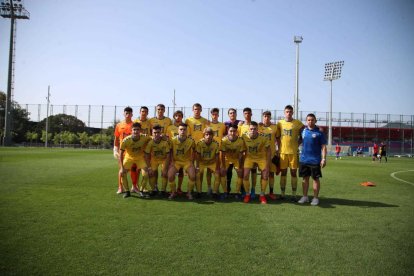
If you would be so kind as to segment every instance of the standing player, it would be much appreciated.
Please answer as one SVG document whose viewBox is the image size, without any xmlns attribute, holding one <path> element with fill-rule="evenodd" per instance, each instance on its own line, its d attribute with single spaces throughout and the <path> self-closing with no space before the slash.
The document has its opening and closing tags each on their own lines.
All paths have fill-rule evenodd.
<svg viewBox="0 0 414 276">
<path fill-rule="evenodd" d="M 141 125 L 138 123 L 133 123 L 132 128 L 132 135 L 126 137 L 122 142 L 120 148 L 120 154 L 119 161 L 120 169 L 119 173 L 122 178 L 122 182 L 125 192 L 124 198 L 129 197 L 130 194 L 127 177 L 127 173 L 131 168 L 135 164 L 137 168 L 142 169 L 142 173 L 145 184 L 148 181 L 147 168 L 144 156 L 144 149 L 146 145 L 150 140 L 149 136 L 141 135 L 140 132 Z"/>
<path fill-rule="evenodd" d="M 238 131 L 239 136 L 243 138 L 245 136 L 249 134 L 252 114 L 252 109 L 248 107 L 247 107 L 243 109 L 244 122 L 239 122 L 239 126 Z M 255 199 L 255 190 L 257 182 L 257 168 L 253 166 L 251 176 L 252 182 L 252 186 L 251 191 L 245 191 L 246 193 L 249 192 L 251 196 L 252 199 Z"/>
<path fill-rule="evenodd" d="M 238 136 L 237 132 L 238 124 L 231 124 L 228 128 L 228 134 L 222 139 L 221 148 L 221 183 L 223 188 L 226 183 L 226 173 L 228 176 L 228 170 L 233 168 L 236 170 L 238 178 L 237 179 L 235 198 L 239 199 L 240 195 L 241 188 L 243 183 L 243 159 L 245 148 L 244 142 L 242 138 Z M 227 188 L 228 193 L 230 192 L 228 183 Z"/>
<path fill-rule="evenodd" d="M 337 161 L 340 157 L 341 147 L 340 147 L 338 143 L 337 143 L 335 147 L 336 159 Z"/>
<path fill-rule="evenodd" d="M 141 134 L 144 134 L 150 136 L 151 134 L 151 128 L 150 119 L 148 119 L 148 107 L 144 106 L 141 106 L 140 111 L 140 117 L 133 121 L 136 122 L 137 122 L 141 124 Z"/>
<path fill-rule="evenodd" d="M 180 110 L 178 110 L 173 113 L 174 122 L 173 124 L 168 126 L 167 129 L 167 135 L 170 139 L 170 141 L 173 137 L 178 136 L 178 128 L 181 123 L 182 123 L 183 117 L 183 112 Z M 178 173 L 178 181 L 177 194 L 180 195 L 182 194 L 182 186 L 184 174 L 183 169 L 180 169 Z"/>
<path fill-rule="evenodd" d="M 203 130 L 204 137 L 196 145 L 196 157 L 195 161 L 196 171 L 196 183 L 197 187 L 198 197 L 201 197 L 202 189 L 202 184 L 201 180 L 205 169 L 207 170 L 214 171 L 215 173 L 213 196 L 214 198 L 218 198 L 218 194 L 220 182 L 220 168 L 219 151 L 220 147 L 218 142 L 213 139 L 214 133 L 211 127 L 208 127 Z M 224 194 L 228 193 L 226 187 L 224 184 L 223 189 Z"/>
<path fill-rule="evenodd" d="M 224 123 L 226 127 L 225 135 L 227 135 L 229 130 L 230 125 L 236 125 L 236 127 L 239 123 L 241 121 L 237 119 L 237 110 L 234 108 L 229 108 L 228 111 L 229 120 Z M 229 164 L 227 171 L 227 178 L 226 176 L 227 184 L 227 188 L 229 194 L 231 190 L 231 183 L 233 171 L 233 164 Z"/>
<path fill-rule="evenodd" d="M 182 123 L 178 129 L 179 135 L 174 137 L 171 141 L 171 164 L 169 168 L 168 175 L 169 182 L 171 189 L 171 193 L 168 199 L 174 199 L 176 195 L 175 177 L 177 172 L 181 169 L 183 169 L 187 172 L 188 176 L 188 187 L 187 196 L 190 200 L 193 198 L 191 193 L 194 187 L 195 179 L 194 157 L 195 153 L 195 144 L 192 138 L 187 136 L 187 125 Z"/>
<path fill-rule="evenodd" d="M 287 178 L 287 169 L 290 168 L 291 181 L 292 191 L 292 195 L 291 200 L 296 202 L 297 180 L 297 171 L 299 160 L 298 153 L 300 133 L 304 126 L 302 122 L 296 119 L 293 119 L 293 108 L 291 105 L 287 105 L 284 110 L 285 119 L 281 120 L 277 123 L 277 136 L 278 149 L 280 152 L 280 161 L 281 177 L 280 181 L 281 193 L 281 199 L 285 199 L 285 194 Z"/>
<path fill-rule="evenodd" d="M 269 111 L 265 111 L 262 115 L 262 125 L 259 126 L 259 133 L 265 137 L 269 140 L 270 148 L 271 153 L 270 154 L 271 158 L 276 155 L 276 143 L 277 129 L 276 125 L 271 123 L 271 112 Z M 274 193 L 274 185 L 275 173 L 277 176 L 280 172 L 279 169 L 275 164 L 271 163 L 270 162 L 269 173 L 269 198 L 273 199 L 274 200 L 276 199 L 276 195 Z"/>
<path fill-rule="evenodd" d="M 167 179 L 170 160 L 170 142 L 162 138 L 161 130 L 161 126 L 155 125 L 152 130 L 152 139 L 148 143 L 145 149 L 145 159 L 148 169 L 149 174 L 150 186 L 153 194 L 155 190 L 156 180 L 155 174 L 158 174 L 158 169 L 161 165 L 162 173 L 161 172 L 162 179 L 162 183 L 161 194 L 164 195 L 166 194 Z"/>
<path fill-rule="evenodd" d="M 219 109 L 217 108 L 212 108 L 210 112 L 211 114 L 211 119 L 210 126 L 214 134 L 213 139 L 220 145 L 223 137 L 226 130 L 226 126 L 222 123 L 218 121 L 219 115 Z M 207 169 L 207 184 L 209 193 L 211 193 L 211 179 L 212 171 L 209 169 Z"/>
<path fill-rule="evenodd" d="M 300 177 L 303 177 L 303 197 L 297 202 L 301 204 L 309 201 L 308 197 L 309 179 L 312 175 L 313 183 L 313 190 L 314 196 L 310 204 L 314 206 L 319 204 L 320 178 L 322 177 L 321 168 L 326 167 L 326 156 L 327 152 L 326 145 L 326 140 L 324 135 L 315 124 L 316 124 L 316 118 L 314 114 L 308 114 L 306 119 L 307 123 L 307 127 L 302 132 L 302 149 L 300 157 L 300 166 L 299 173 Z"/>
<path fill-rule="evenodd" d="M 269 168 L 270 164 L 270 151 L 269 140 L 263 136 L 258 134 L 258 125 L 255 121 L 250 122 L 249 134 L 242 137 L 244 141 L 246 149 L 244 164 L 243 183 L 245 188 L 246 194 L 244 198 L 244 202 L 247 203 L 251 200 L 250 189 L 250 185 L 249 176 L 252 169 L 258 167 L 261 171 L 261 187 L 260 202 L 265 205 L 267 202 L 265 195 L 266 188 L 267 188 Z"/>
<path fill-rule="evenodd" d="M 378 157 L 379 149 L 378 144 L 375 142 L 374 141 L 373 148 L 373 152 L 372 161 L 374 162 L 376 161 Z"/>
<path fill-rule="evenodd" d="M 385 162 L 387 162 L 386 146 L 386 145 L 383 141 L 380 146 L 380 158 L 379 160 L 381 164 L 382 158 L 383 157 L 385 157 Z"/>
<path fill-rule="evenodd" d="M 133 109 L 129 106 L 124 108 L 124 117 L 125 119 L 116 125 L 114 133 L 114 146 L 113 150 L 115 159 L 119 160 L 119 149 L 120 145 L 124 138 L 132 134 L 132 126 L 133 122 L 132 119 L 133 113 Z M 138 175 L 136 167 L 132 167 L 130 171 L 131 171 L 131 177 L 133 186 L 132 191 L 138 193 L 139 191 L 137 185 L 138 179 Z M 124 192 L 122 185 L 122 178 L 118 173 L 118 188 L 117 195 Z"/>
<path fill-rule="evenodd" d="M 163 135 L 167 134 L 167 127 L 172 124 L 172 122 L 170 118 L 164 116 L 165 110 L 165 105 L 163 104 L 158 104 L 156 107 L 156 113 L 157 113 L 156 117 L 154 117 L 150 119 L 150 123 L 152 126 L 159 125 L 161 128 L 161 132 Z"/>
</svg>

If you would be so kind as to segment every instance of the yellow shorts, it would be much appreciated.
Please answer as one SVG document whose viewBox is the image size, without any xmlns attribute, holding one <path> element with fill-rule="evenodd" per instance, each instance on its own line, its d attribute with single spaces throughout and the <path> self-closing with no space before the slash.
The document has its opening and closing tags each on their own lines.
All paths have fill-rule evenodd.
<svg viewBox="0 0 414 276">
<path fill-rule="evenodd" d="M 266 161 L 261 159 L 254 159 L 246 158 L 245 162 L 244 163 L 244 169 L 252 169 L 257 167 L 261 170 L 264 170 L 266 167 Z"/>
<path fill-rule="evenodd" d="M 207 169 L 205 168 L 212 170 L 210 171 L 215 172 L 216 170 L 216 163 L 208 164 L 204 164 L 200 163 L 199 166 L 199 171 L 202 172 L 205 170 L 203 169 Z"/>
<path fill-rule="evenodd" d="M 194 166 L 193 165 L 191 161 L 174 161 L 174 166 L 177 171 L 182 168 L 185 170 L 183 171 L 187 171 L 190 166 Z"/>
<path fill-rule="evenodd" d="M 162 169 L 164 169 L 166 164 L 165 165 L 166 161 L 167 160 L 160 160 L 152 159 L 151 162 L 151 167 L 152 171 L 154 171 L 158 170 L 158 169 L 160 165 Z"/>
<path fill-rule="evenodd" d="M 280 154 L 280 169 L 283 170 L 288 168 L 292 169 L 296 169 L 298 168 L 299 160 L 298 154 Z"/>
<path fill-rule="evenodd" d="M 238 167 L 239 161 L 237 160 L 238 161 L 231 160 L 227 160 L 226 158 L 225 163 L 225 168 L 228 169 L 231 163 L 232 165 L 233 163 L 233 168 L 237 170 L 239 169 L 239 165 Z"/>
<path fill-rule="evenodd" d="M 144 159 L 124 159 L 123 161 L 123 165 L 125 169 L 130 170 L 133 165 L 135 164 L 139 169 L 143 169 L 147 167 Z"/>
</svg>

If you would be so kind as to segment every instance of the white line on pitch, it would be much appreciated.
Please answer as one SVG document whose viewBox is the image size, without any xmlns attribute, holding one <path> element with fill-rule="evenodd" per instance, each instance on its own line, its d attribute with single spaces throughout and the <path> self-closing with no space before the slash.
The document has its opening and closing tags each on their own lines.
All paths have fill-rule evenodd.
<svg viewBox="0 0 414 276">
<path fill-rule="evenodd" d="M 390 176 L 398 181 L 400 181 L 411 185 L 414 186 L 414 183 L 401 179 L 395 176 L 395 174 L 400 173 L 414 171 L 414 170 L 407 170 L 405 171 L 399 171 L 391 173 Z"/>
</svg>

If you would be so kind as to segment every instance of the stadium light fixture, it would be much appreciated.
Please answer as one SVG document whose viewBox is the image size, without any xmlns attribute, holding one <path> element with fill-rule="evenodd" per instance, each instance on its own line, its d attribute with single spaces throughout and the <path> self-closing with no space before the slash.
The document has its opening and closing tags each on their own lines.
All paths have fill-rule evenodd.
<svg viewBox="0 0 414 276">
<path fill-rule="evenodd" d="M 0 4 L 0 16 L 4 18 L 10 18 L 11 22 L 10 41 L 9 55 L 8 76 L 8 80 L 6 101 L 5 120 L 4 135 L 3 142 L 3 146 L 10 146 L 12 143 L 11 135 L 12 93 L 13 86 L 14 66 L 14 60 L 15 56 L 14 52 L 15 46 L 15 19 L 30 19 L 30 14 L 24 7 L 21 0 L 13 1 L 15 0 L 3 0 Z"/>
<path fill-rule="evenodd" d="M 302 36 L 294 36 L 294 42 L 296 45 L 296 80 L 295 85 L 296 83 L 294 98 L 294 118 L 297 119 L 298 119 L 299 109 L 298 105 L 299 99 L 299 45 L 303 40 Z"/>
<path fill-rule="evenodd" d="M 330 105 L 329 118 L 328 139 L 328 146 L 332 146 L 332 81 L 340 78 L 341 76 L 342 68 L 344 64 L 344 61 L 339 61 L 335 62 L 325 63 L 325 70 L 324 81 L 330 81 Z"/>
</svg>

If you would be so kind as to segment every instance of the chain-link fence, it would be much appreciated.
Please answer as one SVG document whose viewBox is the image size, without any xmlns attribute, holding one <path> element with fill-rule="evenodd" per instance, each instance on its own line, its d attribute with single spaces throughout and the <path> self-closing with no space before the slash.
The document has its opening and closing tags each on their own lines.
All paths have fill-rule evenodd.
<svg viewBox="0 0 414 276">
<path fill-rule="evenodd" d="M 340 143 L 341 145 L 350 146 L 350 152 L 355 151 L 357 147 L 364 147 L 367 152 L 374 142 L 386 142 L 388 146 L 388 151 L 392 154 L 413 154 L 413 145 L 414 115 L 375 114 L 359 113 L 334 112 L 332 115 L 332 131 L 333 143 Z M 83 121 L 87 127 L 91 127 L 105 129 L 113 125 L 123 119 L 123 112 L 124 106 L 82 105 L 50 105 L 49 115 L 65 114 L 74 116 Z M 26 109 L 30 114 L 30 119 L 37 122 L 46 118 L 47 108 L 47 104 L 24 104 L 20 106 Z M 307 113 L 314 113 L 317 118 L 317 123 L 327 134 L 328 128 L 329 112 L 309 111 L 300 111 L 298 119 L 305 123 Z M 166 107 L 165 115 L 171 118 L 175 110 L 181 110 L 184 114 L 184 118 L 192 116 L 192 107 Z M 284 114 L 283 110 L 271 110 L 273 123 L 284 118 Z M 252 120 L 260 122 L 262 113 L 267 109 L 252 109 Z M 223 122 L 228 119 L 227 113 L 229 108 L 220 108 L 220 120 Z M 208 108 L 204 107 L 202 113 L 203 117 L 210 119 L 210 113 L 211 107 Z M 149 118 L 156 115 L 156 106 L 148 106 L 149 110 Z M 139 116 L 139 112 L 140 106 L 131 106 L 134 111 L 134 117 Z M 238 119 L 243 119 L 243 108 L 236 108 L 238 115 Z"/>
</svg>

